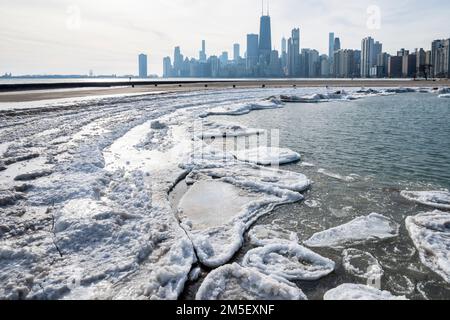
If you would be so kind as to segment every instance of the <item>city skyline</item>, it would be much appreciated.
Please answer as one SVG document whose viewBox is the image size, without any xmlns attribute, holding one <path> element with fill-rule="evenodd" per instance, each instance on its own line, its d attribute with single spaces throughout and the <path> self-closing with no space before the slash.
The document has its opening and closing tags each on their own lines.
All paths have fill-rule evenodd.
<svg viewBox="0 0 450 320">
<path fill-rule="evenodd" d="M 157 0 L 152 1 L 152 5 L 130 1 L 124 10 L 122 1 L 105 2 L 105 12 L 100 13 L 87 1 L 44 1 L 38 5 L 28 0 L 13 1 L 7 0 L 0 10 L 0 36 L 3 40 L 0 55 L 0 73 L 27 74 L 85 74 L 93 68 L 95 74 L 137 74 L 136 55 L 142 53 L 148 54 L 148 73 L 162 75 L 162 58 L 172 54 L 173 47 L 180 46 L 186 56 L 198 58 L 199 45 L 204 38 L 207 42 L 207 55 L 219 55 L 226 50 L 232 59 L 234 43 L 240 44 L 240 55 L 244 56 L 247 34 L 258 34 L 261 2 L 256 0 L 243 3 L 233 0 L 216 2 L 212 11 L 207 1 L 190 1 L 180 0 L 169 3 Z M 448 38 L 449 23 L 446 13 L 450 7 L 449 2 L 432 0 L 424 4 L 419 1 L 402 1 L 391 4 L 387 1 L 349 1 L 344 4 L 334 0 L 324 1 L 306 1 L 274 0 L 269 3 L 272 20 L 272 47 L 281 52 L 281 39 L 290 37 L 292 28 L 301 27 L 301 48 L 317 49 L 321 54 L 328 54 L 328 34 L 333 31 L 340 39 L 342 48 L 361 49 L 361 39 L 371 36 L 383 43 L 383 51 L 394 53 L 401 48 L 412 50 L 422 47 L 429 50 L 432 40 Z M 369 10 L 375 3 L 381 11 L 380 30 L 376 24 L 369 28 L 370 21 L 377 13 Z M 202 22 L 192 23 L 193 17 L 201 18 Z M 52 15 L 52 19 L 45 19 L 47 14 Z M 233 17 L 233 23 L 228 22 L 229 17 Z M 144 17 L 139 11 L 148 12 Z M 237 4 L 240 10 L 234 10 Z M 441 10 L 436 10 L 436 6 L 440 6 Z M 121 14 L 116 10 L 120 6 Z M 320 25 L 316 22 L 320 16 Z"/>
</svg>

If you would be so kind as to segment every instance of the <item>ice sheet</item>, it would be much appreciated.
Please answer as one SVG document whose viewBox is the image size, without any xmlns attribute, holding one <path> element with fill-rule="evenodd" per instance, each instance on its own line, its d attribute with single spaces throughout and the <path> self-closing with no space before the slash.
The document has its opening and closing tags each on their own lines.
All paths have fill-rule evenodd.
<svg viewBox="0 0 450 320">
<path fill-rule="evenodd" d="M 409 191 L 402 191 L 401 194 L 403 197 L 411 201 L 438 209 L 446 210 L 450 210 L 450 192 L 444 191 L 425 191 L 421 192 L 419 191 L 415 192 Z"/>
<path fill-rule="evenodd" d="M 382 291 L 368 286 L 356 284 L 344 284 L 336 288 L 328 291 L 324 296 L 324 300 L 349 300 L 351 301 L 358 300 L 370 301 L 375 300 L 407 300 L 406 297 L 393 296 L 390 292 L 386 291 Z"/>
<path fill-rule="evenodd" d="M 422 263 L 442 277 L 446 282 L 450 283 L 450 213 L 436 210 L 432 212 L 427 212 L 421 213 L 416 216 L 406 218 L 406 226 L 410 236 L 419 252 L 420 259 Z"/>
<path fill-rule="evenodd" d="M 211 272 L 204 281 L 198 291 L 196 297 L 197 300 L 308 300 L 303 292 L 293 284 L 285 280 L 278 278 L 269 276 L 261 273 L 255 269 L 251 268 L 242 267 L 237 264 L 232 264 L 223 266 Z"/>
<path fill-rule="evenodd" d="M 399 225 L 392 220 L 384 216 L 377 213 L 373 213 L 367 216 L 361 216 L 343 225 L 324 231 L 314 234 L 311 238 L 304 242 L 308 247 L 333 247 L 337 248 L 344 247 L 370 242 L 376 242 L 392 238 L 398 236 L 399 230 Z"/>
<path fill-rule="evenodd" d="M 328 259 L 323 257 L 304 247 L 294 243 L 281 242 L 277 244 L 271 244 L 251 250 L 246 254 L 243 260 L 243 265 L 247 267 L 253 267 L 266 274 L 279 276 L 288 280 L 317 280 L 329 274 L 334 271 L 335 263 Z"/>
<path fill-rule="evenodd" d="M 258 148 L 236 151 L 234 154 L 238 160 L 263 165 L 280 165 L 300 161 L 301 155 L 289 149 L 284 148 L 270 147 L 258 147 Z"/>
</svg>

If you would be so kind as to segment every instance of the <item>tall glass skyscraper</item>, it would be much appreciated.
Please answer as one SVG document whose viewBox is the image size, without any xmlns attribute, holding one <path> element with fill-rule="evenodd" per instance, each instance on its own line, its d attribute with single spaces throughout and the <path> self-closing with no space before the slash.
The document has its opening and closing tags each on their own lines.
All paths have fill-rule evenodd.
<svg viewBox="0 0 450 320">
<path fill-rule="evenodd" d="M 147 78 L 148 74 L 146 73 L 148 72 L 147 65 L 147 55 L 143 54 L 140 54 L 138 58 L 139 70 L 139 78 Z"/>
<path fill-rule="evenodd" d="M 270 55 L 272 50 L 271 29 L 271 20 L 269 15 L 262 15 L 260 21 L 260 25 L 259 48 L 259 55 L 263 60 L 264 62 L 268 64 L 270 60 Z"/>
<path fill-rule="evenodd" d="M 334 49 L 335 39 L 335 35 L 332 31 L 330 34 L 329 32 L 329 58 L 331 62 L 333 60 L 335 48 Z"/>
</svg>

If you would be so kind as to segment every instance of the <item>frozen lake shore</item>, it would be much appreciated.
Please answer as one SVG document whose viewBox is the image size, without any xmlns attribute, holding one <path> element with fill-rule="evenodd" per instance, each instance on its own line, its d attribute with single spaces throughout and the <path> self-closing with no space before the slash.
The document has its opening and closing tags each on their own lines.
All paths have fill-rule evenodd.
<svg viewBox="0 0 450 320">
<path fill-rule="evenodd" d="M 306 299 L 301 287 L 289 281 L 294 279 L 313 280 L 325 277 L 335 269 L 335 259 L 301 246 L 321 247 L 337 241 L 337 245 L 387 239 L 398 236 L 398 224 L 377 212 L 365 218 L 370 212 L 361 212 L 353 226 L 350 219 L 325 230 L 313 241 L 282 230 L 253 232 L 255 247 L 240 264 L 229 264 L 246 244 L 246 234 L 261 217 L 266 217 L 279 206 L 297 203 L 306 198 L 313 207 L 318 204 L 306 196 L 307 191 L 313 184 L 308 175 L 281 167 L 271 168 L 260 164 L 291 163 L 302 160 L 301 150 L 290 150 L 281 145 L 270 148 L 226 149 L 219 141 L 225 137 L 250 140 L 264 136 L 265 130 L 210 121 L 211 116 L 237 116 L 263 110 L 270 112 L 284 107 L 278 96 L 307 96 L 326 89 L 279 89 L 214 90 L 90 99 L 58 105 L 0 110 L 0 299 L 179 299 L 193 273 L 200 265 L 205 281 L 197 296 L 201 298 L 257 298 Z M 432 270 L 435 263 L 439 274 L 448 277 L 448 255 L 440 242 L 438 261 L 423 258 Z M 421 238 L 419 217 L 408 224 L 419 251 L 426 245 Z M 174 204 L 169 195 L 180 182 L 187 184 L 187 189 Z M 253 279 L 271 291 L 267 294 L 256 291 L 248 282 L 236 283 L 242 279 Z M 322 175 L 347 183 L 357 180 L 355 176 L 344 177 L 319 169 Z M 346 95 L 354 95 L 355 99 L 370 99 L 374 92 L 366 94 L 346 88 Z M 215 283 L 225 281 L 220 293 L 211 293 Z M 444 200 L 432 199 L 443 207 L 448 199 L 446 194 Z M 446 214 L 439 214 L 440 224 L 445 225 Z M 377 260 L 367 253 L 372 266 Z M 352 228 L 358 228 L 356 240 Z M 362 292 L 379 293 L 359 288 Z M 341 297 L 335 293 L 327 297 Z M 207 275 L 214 267 L 219 269 Z M 276 271 L 277 277 L 269 276 Z"/>
</svg>

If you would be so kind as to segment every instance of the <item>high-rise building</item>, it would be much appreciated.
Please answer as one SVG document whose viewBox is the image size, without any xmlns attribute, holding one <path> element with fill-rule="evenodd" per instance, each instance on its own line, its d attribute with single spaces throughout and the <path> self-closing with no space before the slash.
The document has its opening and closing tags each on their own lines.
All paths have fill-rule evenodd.
<svg viewBox="0 0 450 320">
<path fill-rule="evenodd" d="M 335 39 L 335 35 L 332 31 L 330 34 L 329 32 L 329 58 L 331 62 L 333 59 L 335 48 L 334 49 Z"/>
<path fill-rule="evenodd" d="M 388 76 L 391 78 L 398 78 L 402 77 L 402 73 L 403 57 L 398 55 L 396 56 L 391 56 L 389 57 L 388 68 Z"/>
<path fill-rule="evenodd" d="M 271 20 L 269 15 L 262 15 L 260 20 L 260 24 L 259 47 L 259 55 L 264 63 L 268 64 L 270 60 L 270 55 L 272 50 L 271 29 Z"/>
<path fill-rule="evenodd" d="M 431 59 L 431 63 L 433 67 L 433 76 L 437 78 L 450 78 L 450 38 L 445 40 L 436 40 L 432 42 Z"/>
<path fill-rule="evenodd" d="M 357 77 L 359 73 L 358 62 L 358 54 L 357 50 L 340 49 L 342 50 L 335 51 L 334 56 L 334 62 L 335 66 L 334 70 L 335 72 L 334 76 L 338 78 L 352 78 Z"/>
<path fill-rule="evenodd" d="M 361 52 L 361 76 L 362 78 L 366 78 L 370 77 L 370 70 L 373 66 L 374 65 L 374 61 L 376 61 L 376 55 L 374 59 L 374 55 L 375 51 L 374 44 L 374 39 L 370 37 L 369 37 L 362 39 Z"/>
<path fill-rule="evenodd" d="M 416 69 L 417 62 L 417 58 L 415 54 L 407 54 L 409 55 L 404 55 L 402 58 L 402 76 L 406 78 L 410 78 L 415 76 L 417 68 Z"/>
<path fill-rule="evenodd" d="M 139 78 L 147 78 L 148 76 L 147 57 L 148 56 L 144 54 L 140 54 L 138 58 L 139 70 Z"/>
<path fill-rule="evenodd" d="M 291 77 L 295 77 L 300 75 L 300 30 L 301 29 L 297 28 L 292 30 L 292 35 L 288 42 L 288 65 L 287 67 L 288 71 L 288 75 Z"/>
<path fill-rule="evenodd" d="M 250 70 L 256 66 L 258 62 L 259 56 L 259 38 L 257 34 L 248 34 L 247 37 L 247 54 L 246 61 L 247 59 L 246 65 L 248 70 Z"/>
<path fill-rule="evenodd" d="M 225 51 L 224 53 L 223 51 L 220 57 L 220 62 L 222 66 L 224 66 L 228 64 L 229 60 L 228 52 Z"/>
<path fill-rule="evenodd" d="M 288 58 L 287 57 L 287 42 L 286 38 L 283 37 L 281 43 L 281 49 L 282 47 L 281 56 L 281 64 L 283 71 L 284 75 L 288 74 L 287 73 Z"/>
<path fill-rule="evenodd" d="M 330 76 L 330 70 L 329 59 L 328 55 L 324 55 L 326 54 L 320 56 L 320 75 L 322 78 L 326 78 Z"/>
<path fill-rule="evenodd" d="M 165 57 L 163 60 L 163 77 L 167 78 L 172 77 L 172 67 L 171 58 L 169 57 Z"/>
<path fill-rule="evenodd" d="M 341 42 L 339 37 L 336 37 L 334 41 L 334 51 L 342 50 L 341 49 Z"/>
<path fill-rule="evenodd" d="M 240 45 L 236 43 L 236 44 L 233 45 L 233 60 L 236 62 L 238 62 L 240 58 Z"/>
<path fill-rule="evenodd" d="M 376 68 L 377 72 L 376 77 L 379 78 L 383 78 L 388 76 L 388 71 L 389 59 L 390 55 L 388 53 L 384 52 L 377 54 L 377 59 Z"/>
<path fill-rule="evenodd" d="M 179 46 L 176 46 L 174 50 L 174 55 L 173 72 L 173 76 L 178 77 L 182 75 L 182 71 L 184 62 L 184 58 L 182 54 L 181 55 L 181 50 Z"/>
<path fill-rule="evenodd" d="M 427 68 L 426 57 L 427 59 L 426 51 L 422 48 L 418 49 L 416 49 L 416 68 L 417 76 L 420 77 L 425 77 L 426 75 Z"/>
<path fill-rule="evenodd" d="M 272 77 L 279 77 L 283 75 L 281 63 L 281 61 L 279 57 L 279 52 L 276 50 L 272 50 L 271 53 L 270 57 L 270 61 L 268 71 L 268 75 Z"/>
<path fill-rule="evenodd" d="M 206 48 L 206 41 L 204 40 L 202 40 L 202 48 L 200 52 L 199 53 L 199 61 L 204 63 L 205 62 L 207 61 Z"/>
</svg>

